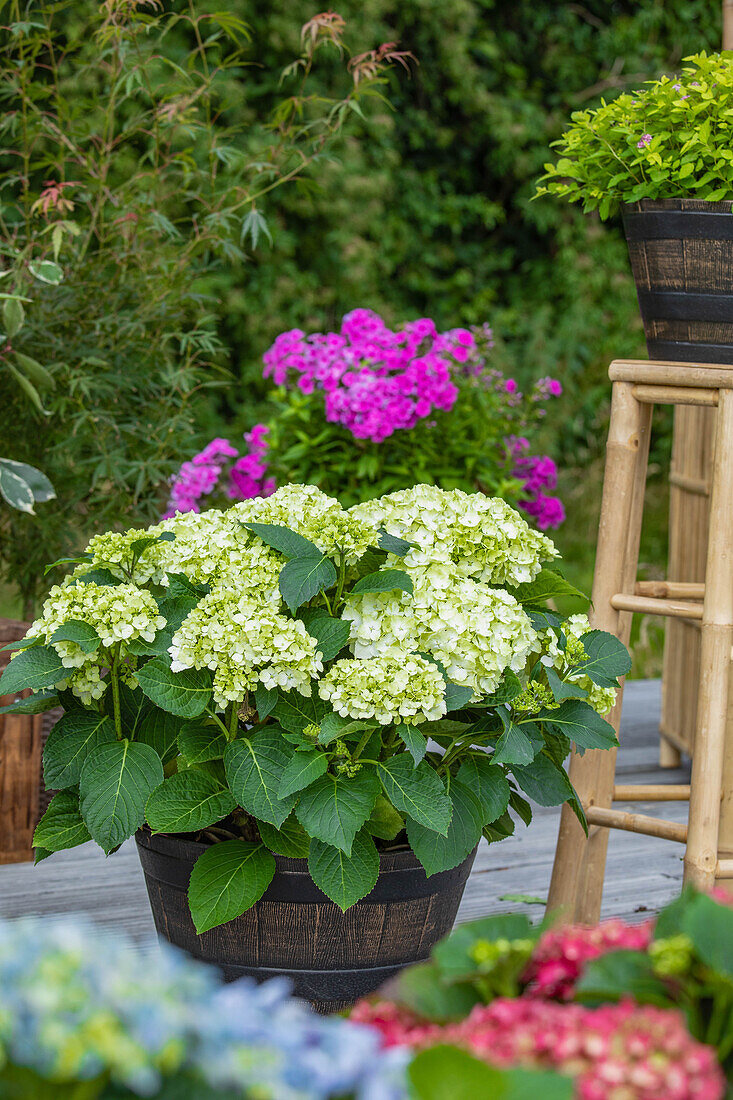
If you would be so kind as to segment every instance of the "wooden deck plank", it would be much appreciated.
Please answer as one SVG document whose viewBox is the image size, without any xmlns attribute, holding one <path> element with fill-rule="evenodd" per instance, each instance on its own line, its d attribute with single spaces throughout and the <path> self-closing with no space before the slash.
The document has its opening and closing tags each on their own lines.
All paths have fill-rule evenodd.
<svg viewBox="0 0 733 1100">
<path fill-rule="evenodd" d="M 134 842 L 129 840 L 116 854 L 108 858 L 92 843 L 52 857 L 34 868 L 30 863 L 0 866 L 0 916 L 81 914 L 105 926 L 126 931 L 141 943 L 154 944 L 155 933 Z M 462 921 L 519 908 L 517 901 L 501 900 L 507 895 L 547 896 L 557 830 L 558 810 L 538 807 L 533 827 L 527 831 L 520 823 L 516 836 L 491 847 L 482 842 L 457 919 Z M 610 842 L 603 915 L 639 920 L 662 906 L 680 890 L 683 846 L 648 837 L 613 831 Z M 631 681 L 626 688 L 618 772 L 627 781 L 689 783 L 689 769 L 661 770 L 657 766 L 660 689 L 659 681 Z M 686 820 L 687 803 L 638 804 L 626 807 L 679 821 Z"/>
</svg>

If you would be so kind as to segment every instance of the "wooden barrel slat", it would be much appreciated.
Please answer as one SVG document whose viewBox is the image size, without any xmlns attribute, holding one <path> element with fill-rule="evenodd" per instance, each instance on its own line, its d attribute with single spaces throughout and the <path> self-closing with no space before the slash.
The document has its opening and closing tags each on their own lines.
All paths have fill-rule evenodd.
<svg viewBox="0 0 733 1100">
<path fill-rule="evenodd" d="M 137 844 L 158 934 L 195 956 L 219 966 L 228 981 L 247 973 L 261 979 L 277 974 L 289 976 L 297 993 L 322 1007 L 347 1004 L 373 990 L 402 966 L 427 957 L 433 945 L 452 928 L 476 851 L 457 867 L 428 878 L 410 851 L 381 854 L 379 879 L 371 894 L 344 913 L 317 888 L 308 874 L 307 861 L 276 856 L 276 876 L 258 904 L 237 919 L 197 936 L 189 911 L 186 890 L 193 864 L 207 846 L 180 837 L 152 836 L 147 828 L 137 834 Z"/>
<path fill-rule="evenodd" d="M 678 361 L 733 364 L 733 203 L 682 199 L 653 202 L 646 200 L 623 209 L 629 250 L 650 358 Z M 704 581 L 709 503 L 707 497 L 691 487 L 710 482 L 715 415 L 712 409 L 679 407 L 675 409 L 670 505 L 668 577 L 669 581 Z M 693 751 L 700 663 L 700 636 L 698 626 L 679 620 L 671 620 L 666 624 L 663 675 L 662 728 L 675 746 L 689 753 Z M 690 309 L 685 317 L 684 296 L 690 295 Z"/>
</svg>

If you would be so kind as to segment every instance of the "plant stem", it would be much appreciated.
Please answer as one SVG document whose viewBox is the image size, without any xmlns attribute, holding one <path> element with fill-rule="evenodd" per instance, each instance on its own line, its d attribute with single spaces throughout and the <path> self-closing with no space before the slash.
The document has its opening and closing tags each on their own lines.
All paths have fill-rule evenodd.
<svg viewBox="0 0 733 1100">
<path fill-rule="evenodd" d="M 113 699 L 114 721 L 117 740 L 122 740 L 122 726 L 120 702 L 119 673 L 120 645 L 118 644 L 115 649 L 110 671 Z"/>
<path fill-rule="evenodd" d="M 227 727 L 216 713 L 209 708 L 206 708 L 206 712 L 218 725 L 228 740 L 230 740 L 229 731 Z"/>
<path fill-rule="evenodd" d="M 366 746 L 374 731 L 368 728 L 364 733 L 357 746 L 355 751 L 352 756 L 352 761 L 357 761 Z"/>
<path fill-rule="evenodd" d="M 236 703 L 231 703 L 229 711 L 229 722 L 228 720 L 229 727 L 228 738 L 231 742 L 236 738 L 236 734 L 238 729 L 238 712 Z"/>
</svg>

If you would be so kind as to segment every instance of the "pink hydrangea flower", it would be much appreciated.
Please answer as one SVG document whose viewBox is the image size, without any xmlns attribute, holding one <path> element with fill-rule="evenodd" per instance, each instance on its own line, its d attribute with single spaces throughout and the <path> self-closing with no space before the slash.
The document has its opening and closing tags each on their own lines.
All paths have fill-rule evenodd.
<svg viewBox="0 0 733 1100">
<path fill-rule="evenodd" d="M 522 979 L 528 987 L 525 995 L 530 997 L 568 1001 L 572 999 L 577 981 L 582 974 L 586 962 L 614 950 L 645 951 L 652 940 L 653 924 L 652 920 L 631 926 L 618 918 L 602 922 L 596 926 L 575 925 L 547 931 L 539 939 Z"/>
</svg>

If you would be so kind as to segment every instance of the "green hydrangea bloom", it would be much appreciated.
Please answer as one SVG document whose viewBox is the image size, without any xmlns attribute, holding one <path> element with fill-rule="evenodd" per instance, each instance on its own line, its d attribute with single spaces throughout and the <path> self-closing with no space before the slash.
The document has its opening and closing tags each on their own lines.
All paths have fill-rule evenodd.
<svg viewBox="0 0 733 1100">
<path fill-rule="evenodd" d="M 334 710 L 342 716 L 357 719 L 375 719 L 384 725 L 395 722 L 414 724 L 439 719 L 446 713 L 445 698 L 445 680 L 436 665 L 415 654 L 404 654 L 399 658 L 383 656 L 362 660 L 341 659 L 334 664 L 319 682 L 318 688 L 321 698 L 331 703 Z"/>
</svg>

